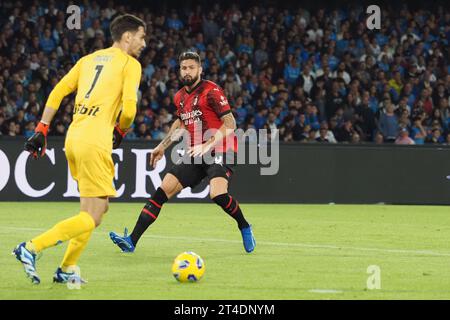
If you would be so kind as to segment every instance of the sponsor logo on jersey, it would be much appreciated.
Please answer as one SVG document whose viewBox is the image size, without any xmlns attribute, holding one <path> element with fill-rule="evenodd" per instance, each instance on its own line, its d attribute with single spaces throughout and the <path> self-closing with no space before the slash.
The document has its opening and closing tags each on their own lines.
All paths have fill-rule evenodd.
<svg viewBox="0 0 450 320">
<path fill-rule="evenodd" d="M 197 122 L 201 121 L 200 115 L 201 116 L 203 115 L 202 111 L 198 109 L 195 109 L 189 112 L 181 113 L 180 114 L 180 119 L 185 122 L 184 123 L 185 125 L 194 124 L 192 123 Z"/>
<path fill-rule="evenodd" d="M 223 96 L 221 95 L 220 99 L 222 100 L 219 102 L 221 106 L 225 106 L 229 104 L 228 103 L 227 99 Z"/>
<path fill-rule="evenodd" d="M 74 114 L 86 115 L 95 117 L 98 112 L 100 111 L 100 107 L 98 106 L 86 107 L 85 105 L 81 104 L 76 104 L 73 110 L 73 114 L 76 115 Z"/>
</svg>

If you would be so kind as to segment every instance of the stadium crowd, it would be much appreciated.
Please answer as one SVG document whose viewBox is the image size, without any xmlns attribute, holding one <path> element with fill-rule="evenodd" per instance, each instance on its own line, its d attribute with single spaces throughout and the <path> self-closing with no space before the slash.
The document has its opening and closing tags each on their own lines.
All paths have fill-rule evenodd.
<svg viewBox="0 0 450 320">
<path fill-rule="evenodd" d="M 21 1 L 0 1 L 0 135 L 31 137 L 51 89 L 81 56 L 111 45 L 109 25 L 113 18 L 125 12 L 136 14 L 147 23 L 147 46 L 140 58 L 143 73 L 139 93 L 138 111 L 133 127 L 126 139 L 162 139 L 169 130 L 174 114 L 173 96 L 180 87 L 177 71 L 177 56 L 184 50 L 198 51 L 203 59 L 204 78 L 216 82 L 223 87 L 231 105 L 239 128 L 279 129 L 281 141 L 345 143 L 450 144 L 450 60 L 449 56 L 450 12 L 442 6 L 425 3 L 421 9 L 385 7 L 382 11 L 381 30 L 369 30 L 366 25 L 367 13 L 362 5 L 345 6 L 340 9 L 320 9 L 309 11 L 301 7 L 291 10 L 277 6 L 254 5 L 244 10 L 240 5 L 232 3 L 226 5 L 212 4 L 152 11 L 150 5 L 134 9 L 113 1 L 84 1 L 81 5 L 81 30 L 69 29 L 66 24 L 68 3 L 61 5 L 57 2 Z M 64 99 L 51 128 L 50 135 L 64 135 L 71 121 L 73 95 Z"/>
</svg>

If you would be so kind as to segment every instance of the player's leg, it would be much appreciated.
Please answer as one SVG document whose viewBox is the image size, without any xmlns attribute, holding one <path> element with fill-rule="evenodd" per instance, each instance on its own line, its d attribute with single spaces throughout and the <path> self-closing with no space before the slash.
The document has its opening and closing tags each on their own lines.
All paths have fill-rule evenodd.
<svg viewBox="0 0 450 320">
<path fill-rule="evenodd" d="M 33 283 L 39 283 L 40 281 L 35 268 L 36 255 L 44 249 L 93 231 L 96 226 L 100 224 L 102 216 L 108 210 L 108 196 L 115 196 L 116 192 L 112 185 L 114 174 L 114 165 L 112 161 L 110 153 L 101 150 L 95 149 L 78 142 L 74 143 L 67 139 L 65 145 L 66 155 L 72 176 L 77 181 L 80 192 L 81 206 L 79 214 L 58 223 L 51 229 L 25 243 L 20 244 L 13 252 L 18 260 L 23 264 L 26 274 L 31 278 Z M 87 241 L 90 238 L 83 238 Z"/>
<path fill-rule="evenodd" d="M 112 183 L 114 176 L 114 166 L 110 153 L 100 149 L 94 149 L 79 142 L 74 143 L 66 138 L 66 155 L 73 178 L 77 180 L 80 193 L 80 208 L 82 212 L 88 213 L 94 223 L 94 227 L 100 226 L 104 214 L 108 211 L 109 205 L 109 197 L 113 197 L 117 194 Z M 53 281 L 63 283 L 67 282 L 69 276 L 75 275 L 70 269 L 80 270 L 76 266 L 79 258 L 86 247 L 94 228 L 92 228 L 71 238 L 60 266 L 56 270 Z"/>
<path fill-rule="evenodd" d="M 120 236 L 113 232 L 110 232 L 110 239 L 124 252 L 134 252 L 135 247 L 142 235 L 157 218 L 164 203 L 183 189 L 188 186 L 194 186 L 200 182 L 205 177 L 205 173 L 201 167 L 192 163 L 185 163 L 181 162 L 174 165 L 166 175 L 163 180 L 160 188 L 158 188 L 152 198 L 148 200 L 141 212 L 131 235 L 127 236 L 127 229 L 125 228 L 124 236 Z"/>
<path fill-rule="evenodd" d="M 70 240 L 61 264 L 55 273 L 53 280 L 56 282 L 63 283 L 67 282 L 69 277 L 73 275 L 73 270 L 74 270 L 79 258 L 86 247 L 94 230 L 90 230 L 75 237 Z M 95 197 L 91 198 L 83 197 L 80 200 L 81 210 L 89 213 L 95 222 L 96 227 L 100 225 L 102 220 L 103 215 L 107 212 L 109 205 L 109 201 L 108 197 Z"/>
<path fill-rule="evenodd" d="M 183 187 L 176 177 L 172 173 L 167 173 L 163 179 L 161 186 L 157 189 L 152 198 L 150 198 L 142 209 L 134 228 L 130 235 L 130 239 L 135 247 L 141 237 L 143 233 L 147 230 L 150 225 L 155 222 L 159 214 L 162 207 L 168 200 L 181 191 Z"/>
<path fill-rule="evenodd" d="M 228 194 L 228 182 L 225 178 L 221 177 L 217 177 L 210 180 L 210 198 L 217 204 L 230 216 L 236 221 L 239 229 L 241 230 L 250 226 L 244 217 L 238 202 L 232 196 Z"/>
<path fill-rule="evenodd" d="M 207 170 L 210 180 L 210 198 L 226 212 L 231 217 L 236 221 L 242 236 L 244 247 L 247 252 L 252 252 L 256 246 L 256 242 L 254 238 L 251 225 L 247 221 L 244 216 L 238 202 L 228 192 L 228 179 L 232 172 L 224 165 L 214 164 L 209 166 Z"/>
<path fill-rule="evenodd" d="M 110 232 L 110 237 L 114 244 L 115 244 L 124 252 L 134 252 L 136 246 L 142 235 L 157 218 L 164 204 L 173 196 L 183 189 L 182 185 L 174 175 L 168 172 L 165 176 L 160 187 L 155 192 L 151 198 L 150 197 L 141 211 L 131 234 L 127 236 L 127 228 L 125 228 L 124 235 L 120 236 L 114 232 Z"/>
<path fill-rule="evenodd" d="M 96 224 L 94 218 L 86 211 L 81 210 L 79 214 L 60 222 L 47 231 L 34 238 L 30 241 L 22 243 L 15 248 L 13 252 L 17 259 L 21 262 L 28 277 L 36 284 L 40 283 L 40 279 L 36 271 L 35 263 L 37 254 L 49 247 L 51 247 L 78 236 L 87 232 L 91 232 L 95 228 Z"/>
<path fill-rule="evenodd" d="M 155 220 L 157 219 L 163 205 L 172 197 L 183 189 L 182 186 L 176 177 L 172 174 L 169 173 L 165 175 L 160 187 L 155 192 L 151 198 L 147 202 L 142 209 L 131 234 L 127 235 L 128 230 L 125 228 L 123 237 L 112 231 L 108 234 L 113 243 L 117 245 L 123 252 L 134 252 L 137 244 L 142 235 Z"/>
</svg>

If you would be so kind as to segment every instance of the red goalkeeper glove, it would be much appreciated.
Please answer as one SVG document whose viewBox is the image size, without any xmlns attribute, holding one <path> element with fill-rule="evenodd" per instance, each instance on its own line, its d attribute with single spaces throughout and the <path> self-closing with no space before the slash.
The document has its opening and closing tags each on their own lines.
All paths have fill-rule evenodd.
<svg viewBox="0 0 450 320">
<path fill-rule="evenodd" d="M 118 124 L 117 124 L 114 129 L 113 134 L 113 149 L 117 149 L 121 143 L 127 132 L 121 130 Z"/>
<path fill-rule="evenodd" d="M 38 126 L 36 127 L 35 132 L 26 142 L 24 146 L 24 149 L 32 154 L 33 158 L 37 159 L 38 157 L 42 157 L 45 155 L 47 143 L 47 139 L 46 139 L 49 127 L 49 125 L 39 122 Z"/>
</svg>

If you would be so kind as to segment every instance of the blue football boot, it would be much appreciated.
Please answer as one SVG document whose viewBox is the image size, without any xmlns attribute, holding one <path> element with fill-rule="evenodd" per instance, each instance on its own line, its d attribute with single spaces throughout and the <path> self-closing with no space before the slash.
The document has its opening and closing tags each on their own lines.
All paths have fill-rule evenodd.
<svg viewBox="0 0 450 320">
<path fill-rule="evenodd" d="M 241 229 L 241 232 L 243 240 L 244 247 L 247 253 L 248 252 L 249 253 L 253 251 L 256 245 L 256 242 L 254 237 L 253 234 L 251 224 L 249 227 Z"/>
<path fill-rule="evenodd" d="M 86 284 L 87 282 L 86 280 L 82 279 L 80 275 L 78 273 L 74 272 L 64 272 L 61 267 L 58 267 L 55 273 L 54 272 L 53 281 L 55 283 L 63 283 L 61 284 L 68 283 L 74 283 Z"/>
<path fill-rule="evenodd" d="M 26 249 L 26 243 L 24 242 L 20 244 L 13 250 L 12 254 L 15 255 L 16 259 L 20 262 L 21 262 L 24 268 L 24 270 L 28 278 L 30 278 L 33 284 L 38 284 L 40 283 L 40 279 L 37 273 L 35 265 L 36 263 L 36 254 Z"/>
<path fill-rule="evenodd" d="M 120 236 L 113 232 L 110 232 L 109 235 L 114 244 L 115 244 L 120 248 L 122 252 L 130 253 L 134 252 L 135 248 L 135 247 L 132 242 L 130 236 L 126 235 L 128 231 L 126 227 L 124 231 L 124 237 Z"/>
</svg>

